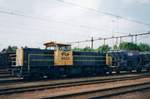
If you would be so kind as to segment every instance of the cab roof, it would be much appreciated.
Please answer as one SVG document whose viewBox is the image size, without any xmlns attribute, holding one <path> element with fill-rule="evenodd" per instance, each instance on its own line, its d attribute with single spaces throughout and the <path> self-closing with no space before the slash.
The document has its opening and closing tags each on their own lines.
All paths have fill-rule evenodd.
<svg viewBox="0 0 150 99">
<path fill-rule="evenodd" d="M 45 48 L 46 47 L 57 46 L 72 46 L 69 44 L 58 43 L 56 42 L 51 41 L 49 42 L 44 43 Z"/>
</svg>

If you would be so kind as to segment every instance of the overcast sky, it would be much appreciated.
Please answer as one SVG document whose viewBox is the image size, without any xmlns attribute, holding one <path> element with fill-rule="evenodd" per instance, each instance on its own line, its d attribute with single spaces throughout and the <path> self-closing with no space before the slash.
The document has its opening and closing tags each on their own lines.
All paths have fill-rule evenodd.
<svg viewBox="0 0 150 99">
<path fill-rule="evenodd" d="M 20 47 L 25 45 L 31 47 L 42 47 L 44 42 L 50 41 L 69 42 L 81 40 L 89 39 L 93 36 L 94 38 L 115 36 L 122 35 L 139 33 L 143 33 L 149 31 L 150 31 L 150 26 L 144 24 L 150 24 L 150 0 L 0 0 L 0 49 L 1 49 L 10 45 L 15 45 Z M 138 42 L 145 42 L 150 44 L 150 36 L 143 36 L 138 38 Z M 102 41 L 93 43 L 95 44 L 95 48 L 103 43 Z M 133 21 L 128 20 L 134 20 L 145 23 L 141 24 Z M 107 43 L 111 45 L 113 42 L 108 40 Z M 84 44 L 80 44 L 79 47 L 83 47 Z M 116 17 L 113 15 L 121 16 L 121 18 Z M 124 41 L 128 41 L 125 38 Z M 111 13 L 112 15 L 107 15 Z"/>
</svg>

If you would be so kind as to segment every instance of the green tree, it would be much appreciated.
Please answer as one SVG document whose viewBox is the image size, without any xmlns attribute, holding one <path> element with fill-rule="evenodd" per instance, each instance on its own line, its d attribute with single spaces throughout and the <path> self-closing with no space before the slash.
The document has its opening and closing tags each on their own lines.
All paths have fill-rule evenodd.
<svg viewBox="0 0 150 99">
<path fill-rule="evenodd" d="M 83 49 L 82 48 L 78 48 L 76 47 L 71 50 L 76 51 L 83 51 Z"/>
<path fill-rule="evenodd" d="M 120 42 L 119 48 L 122 50 L 139 50 L 139 49 L 138 45 L 130 42 L 122 42 L 121 44 Z"/>
<path fill-rule="evenodd" d="M 75 51 L 85 51 L 90 52 L 91 51 L 95 51 L 95 49 L 93 49 L 87 46 L 88 47 L 82 48 L 78 48 L 76 47 L 71 50 Z"/>
<path fill-rule="evenodd" d="M 107 52 L 111 50 L 111 49 L 112 48 L 107 45 L 103 45 L 101 46 L 96 50 L 102 52 Z"/>
<path fill-rule="evenodd" d="M 95 50 L 87 46 L 88 47 L 83 48 L 83 51 L 90 51 L 88 52 L 92 51 L 96 51 Z"/>
<path fill-rule="evenodd" d="M 114 45 L 113 48 L 113 50 L 119 50 L 118 46 L 116 45 Z"/>
<path fill-rule="evenodd" d="M 140 43 L 138 46 L 140 51 L 150 51 L 150 46 L 148 44 Z"/>
</svg>

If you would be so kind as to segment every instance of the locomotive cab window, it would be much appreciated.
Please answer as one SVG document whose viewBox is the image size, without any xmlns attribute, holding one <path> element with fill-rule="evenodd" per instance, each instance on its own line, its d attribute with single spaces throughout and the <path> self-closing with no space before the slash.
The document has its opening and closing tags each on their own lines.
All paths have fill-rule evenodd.
<svg viewBox="0 0 150 99">
<path fill-rule="evenodd" d="M 71 50 L 71 46 L 69 45 L 67 46 L 61 46 L 57 47 L 60 49 L 58 50 L 65 51 L 70 51 Z"/>
<path fill-rule="evenodd" d="M 49 42 L 44 44 L 46 49 L 56 50 L 65 51 L 70 51 L 71 49 L 71 45 L 67 44 L 64 44 L 52 42 Z"/>
</svg>

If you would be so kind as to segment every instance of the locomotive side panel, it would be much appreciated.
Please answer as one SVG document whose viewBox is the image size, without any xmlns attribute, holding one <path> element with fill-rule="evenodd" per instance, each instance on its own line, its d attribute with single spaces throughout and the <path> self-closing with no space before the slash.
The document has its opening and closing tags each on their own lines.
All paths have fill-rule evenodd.
<svg viewBox="0 0 150 99">
<path fill-rule="evenodd" d="M 75 51 L 77 52 L 73 52 L 73 57 L 74 61 L 73 59 L 74 65 L 75 67 L 79 69 L 75 71 L 78 72 L 80 71 L 81 73 L 81 75 L 91 75 L 96 74 L 94 75 L 105 74 L 107 72 L 111 71 L 110 70 L 108 66 L 107 64 L 106 66 L 106 55 L 105 53 L 93 52 L 79 52 Z"/>
<path fill-rule="evenodd" d="M 107 65 L 105 64 L 106 60 L 105 54 L 96 52 L 73 52 L 73 61 L 75 66 L 102 66 Z"/>
<path fill-rule="evenodd" d="M 45 50 L 30 48 L 24 48 L 23 51 L 23 55 L 20 55 L 21 56 L 20 58 L 18 57 L 20 60 L 24 62 L 22 62 L 23 64 L 23 65 L 18 67 L 16 64 L 16 68 L 14 68 L 12 72 L 13 72 L 14 75 L 19 75 L 21 77 L 35 76 L 39 76 L 41 74 L 48 74 L 49 72 L 49 68 L 54 65 L 54 51 L 50 50 Z M 22 58 L 23 60 L 21 60 Z M 23 59 L 22 57 L 23 56 Z"/>
</svg>

